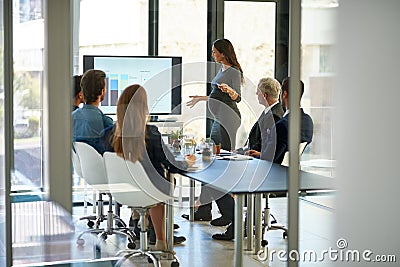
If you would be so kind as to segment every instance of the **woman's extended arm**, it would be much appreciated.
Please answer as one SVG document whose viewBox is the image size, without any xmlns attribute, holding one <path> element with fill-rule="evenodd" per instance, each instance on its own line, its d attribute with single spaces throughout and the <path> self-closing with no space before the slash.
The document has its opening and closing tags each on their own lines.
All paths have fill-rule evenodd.
<svg viewBox="0 0 400 267">
<path fill-rule="evenodd" d="M 198 102 L 202 101 L 206 101 L 208 100 L 208 96 L 199 96 L 195 95 L 197 96 L 188 96 L 192 99 L 185 104 L 191 108 L 195 106 Z"/>
</svg>

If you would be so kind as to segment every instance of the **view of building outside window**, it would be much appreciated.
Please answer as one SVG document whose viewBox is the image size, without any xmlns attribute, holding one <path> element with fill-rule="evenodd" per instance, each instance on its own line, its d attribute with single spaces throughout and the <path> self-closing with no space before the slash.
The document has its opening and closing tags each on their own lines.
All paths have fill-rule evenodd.
<svg viewBox="0 0 400 267">
<path fill-rule="evenodd" d="M 14 160 L 15 175 L 12 181 L 13 190 L 39 188 L 43 186 L 42 149 L 41 123 L 42 119 L 42 102 L 41 98 L 43 85 L 43 58 L 44 36 L 43 1 L 39 0 L 14 0 L 13 3 L 13 35 L 14 53 L 13 57 L 14 61 Z"/>
<path fill-rule="evenodd" d="M 305 91 L 301 104 L 306 113 L 310 114 L 314 122 L 314 133 L 312 142 L 303 154 L 302 163 L 304 170 L 320 172 L 326 175 L 333 175 L 335 155 L 332 142 L 334 131 L 333 119 L 334 105 L 332 97 L 333 79 L 335 74 L 333 61 L 334 55 L 336 14 L 338 5 L 338 1 L 328 1 L 302 0 L 302 7 L 301 66 L 301 78 L 305 85 Z"/>
</svg>

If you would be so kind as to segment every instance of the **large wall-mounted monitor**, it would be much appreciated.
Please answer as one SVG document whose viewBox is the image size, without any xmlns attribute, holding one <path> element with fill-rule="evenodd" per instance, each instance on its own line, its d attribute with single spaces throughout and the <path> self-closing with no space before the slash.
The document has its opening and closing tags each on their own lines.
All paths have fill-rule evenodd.
<svg viewBox="0 0 400 267">
<path fill-rule="evenodd" d="M 152 116 L 162 115 L 181 114 L 181 92 L 182 74 L 182 57 L 154 56 L 113 56 L 91 55 L 83 55 L 83 70 L 96 69 L 102 70 L 106 73 L 107 93 L 99 108 L 106 114 L 115 114 L 117 101 L 124 88 L 132 84 L 140 84 L 146 89 L 148 100 L 149 111 Z"/>
</svg>

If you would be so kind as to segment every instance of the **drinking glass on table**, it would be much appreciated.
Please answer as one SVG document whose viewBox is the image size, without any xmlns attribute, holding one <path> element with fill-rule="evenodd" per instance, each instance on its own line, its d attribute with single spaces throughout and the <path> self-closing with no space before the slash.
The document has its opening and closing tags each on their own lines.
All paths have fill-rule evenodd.
<svg viewBox="0 0 400 267">
<path fill-rule="evenodd" d="M 185 136 L 184 138 L 183 145 L 183 149 L 184 155 L 188 155 L 196 153 L 195 152 L 195 141 L 193 137 L 191 136 Z"/>
</svg>

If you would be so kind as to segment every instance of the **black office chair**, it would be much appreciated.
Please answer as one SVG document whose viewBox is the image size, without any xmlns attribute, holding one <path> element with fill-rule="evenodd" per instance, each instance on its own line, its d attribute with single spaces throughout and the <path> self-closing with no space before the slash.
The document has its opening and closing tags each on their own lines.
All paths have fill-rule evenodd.
<svg viewBox="0 0 400 267">
<path fill-rule="evenodd" d="M 288 228 L 283 225 L 280 225 L 277 220 L 275 216 L 270 212 L 269 203 L 270 193 L 266 193 L 265 195 L 264 193 L 265 201 L 265 208 L 263 212 L 263 225 L 262 230 L 263 228 L 262 236 L 264 237 L 265 232 L 265 228 L 267 231 L 274 230 L 282 230 L 283 232 L 283 238 L 285 239 L 288 235 Z M 281 165 L 285 166 L 289 166 L 289 152 L 287 151 L 284 156 L 284 158 L 281 164 Z M 305 149 L 307 145 L 307 141 L 299 144 L 299 155 L 301 156 Z M 267 240 L 263 239 L 261 244 L 262 246 L 266 246 L 268 244 Z"/>
</svg>

